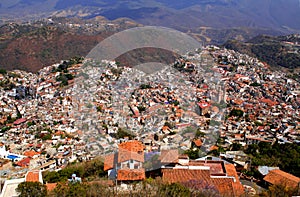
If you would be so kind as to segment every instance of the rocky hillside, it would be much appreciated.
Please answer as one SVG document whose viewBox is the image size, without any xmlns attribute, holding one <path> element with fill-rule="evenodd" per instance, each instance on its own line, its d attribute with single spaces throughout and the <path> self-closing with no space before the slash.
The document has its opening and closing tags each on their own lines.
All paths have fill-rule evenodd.
<svg viewBox="0 0 300 197">
<path fill-rule="evenodd" d="M 235 40 L 231 40 L 222 45 L 229 49 L 231 49 L 256 57 L 274 67 L 282 67 L 290 69 L 300 69 L 300 35 L 294 34 L 295 35 L 281 36 L 276 37 L 263 35 L 258 36 L 246 42 L 242 42 Z"/>
<path fill-rule="evenodd" d="M 69 59 L 76 56 L 83 57 L 87 55 L 92 48 L 105 38 L 115 33 L 132 27 L 141 26 L 141 25 L 127 18 L 121 18 L 111 21 L 99 16 L 92 19 L 57 17 L 49 18 L 27 23 L 10 23 L 0 26 L 0 67 L 9 70 L 18 69 L 35 72 L 42 68 L 53 64 L 64 59 Z M 274 34 L 279 35 L 279 32 L 263 28 L 220 28 L 202 27 L 187 31 L 183 27 L 180 31 L 185 32 L 192 36 L 205 45 L 208 44 L 222 44 L 226 42 L 224 46 L 259 58 L 273 66 L 281 66 L 289 68 L 299 67 L 298 55 L 299 43 L 297 36 L 284 37 L 286 36 L 273 37 L 269 36 L 256 36 L 260 34 Z M 122 56 L 117 60 L 126 65 L 135 64 L 136 60 L 139 62 L 155 61 L 169 63 L 174 61 L 174 54 L 158 49 L 143 49 L 142 51 L 136 50 Z"/>
<path fill-rule="evenodd" d="M 108 21 L 102 18 L 95 19 L 90 21 L 85 21 L 78 19 L 71 19 L 57 18 L 32 23 L 20 24 L 12 23 L 4 25 L 0 27 L 0 67 L 9 70 L 18 69 L 35 72 L 45 66 L 48 66 L 64 59 L 69 59 L 75 56 L 84 56 L 103 39 L 116 32 L 132 27 L 138 26 L 138 24 L 131 21 L 130 20 L 120 19 L 113 21 Z"/>
</svg>

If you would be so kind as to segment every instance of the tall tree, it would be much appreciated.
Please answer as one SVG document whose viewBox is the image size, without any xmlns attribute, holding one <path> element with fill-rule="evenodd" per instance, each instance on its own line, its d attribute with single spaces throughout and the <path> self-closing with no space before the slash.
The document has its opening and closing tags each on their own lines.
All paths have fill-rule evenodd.
<svg viewBox="0 0 300 197">
<path fill-rule="evenodd" d="M 20 193 L 19 197 L 45 197 L 47 195 L 47 191 L 46 186 L 42 184 L 39 182 L 22 182 L 24 183 L 20 183 L 17 188 L 16 191 Z"/>
</svg>

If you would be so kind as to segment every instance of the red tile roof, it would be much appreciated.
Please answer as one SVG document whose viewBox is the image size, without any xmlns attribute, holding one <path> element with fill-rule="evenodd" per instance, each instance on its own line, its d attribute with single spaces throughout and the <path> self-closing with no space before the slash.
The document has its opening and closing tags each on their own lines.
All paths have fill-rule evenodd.
<svg viewBox="0 0 300 197">
<path fill-rule="evenodd" d="M 25 151 L 23 154 L 28 157 L 32 157 L 36 155 L 37 155 L 41 154 L 32 150 L 28 151 Z"/>
<path fill-rule="evenodd" d="M 202 145 L 202 141 L 200 139 L 196 139 L 193 141 L 194 143 L 197 147 L 201 147 Z"/>
<path fill-rule="evenodd" d="M 268 99 L 264 98 L 259 101 L 265 103 L 270 106 L 278 105 L 278 102 L 270 100 L 271 99 Z"/>
<path fill-rule="evenodd" d="M 23 123 L 27 121 L 27 119 L 23 118 L 19 118 L 21 119 L 17 119 L 16 122 L 15 120 L 13 124 L 16 125 L 22 124 Z"/>
<path fill-rule="evenodd" d="M 165 125 L 166 126 L 163 126 L 161 130 L 163 131 L 167 131 L 171 129 L 169 127 Z"/>
<path fill-rule="evenodd" d="M 225 166 L 227 177 L 223 170 L 221 163 L 215 162 L 211 162 L 207 163 L 202 161 L 190 162 L 195 165 L 198 163 L 200 167 L 201 166 L 210 166 L 211 168 L 210 170 L 200 169 L 162 169 L 163 181 L 170 183 L 181 183 L 185 184 L 191 181 L 195 181 L 201 183 L 206 183 L 203 185 L 209 185 L 215 187 L 219 192 L 222 196 L 240 196 L 244 193 L 244 189 L 238 178 L 234 165 L 230 164 L 225 164 Z M 211 176 L 215 173 L 219 173 L 219 177 Z"/>
<path fill-rule="evenodd" d="M 159 161 L 160 159 L 161 163 L 178 163 L 178 158 L 179 154 L 177 149 L 174 149 L 170 150 L 163 150 L 161 151 L 161 155 L 159 157 Z"/>
<path fill-rule="evenodd" d="M 145 178 L 145 169 L 141 168 L 143 169 L 119 169 L 118 171 L 117 180 L 123 181 L 127 181 L 144 180 Z"/>
<path fill-rule="evenodd" d="M 30 162 L 31 159 L 28 157 L 26 158 L 25 158 L 17 162 L 16 165 L 20 166 L 21 167 L 25 167 L 29 166 Z"/>
<path fill-rule="evenodd" d="M 120 144 L 119 145 L 119 150 L 122 149 L 138 153 L 139 152 L 143 152 L 144 148 L 143 144 L 140 142 L 136 140 L 132 140 L 130 141 L 124 142 Z"/>
<path fill-rule="evenodd" d="M 204 108 L 210 107 L 211 105 L 211 104 L 206 102 L 202 102 L 200 103 L 199 101 L 198 106 L 203 109 Z"/>
<path fill-rule="evenodd" d="M 269 183 L 277 185 L 281 185 L 290 187 L 294 188 L 298 187 L 299 181 L 300 183 L 300 178 L 293 175 L 285 172 L 281 170 L 277 169 L 273 169 L 275 170 L 271 170 L 264 178 L 265 181 Z"/>
<path fill-rule="evenodd" d="M 133 160 L 141 162 L 144 162 L 144 145 L 140 142 L 135 140 L 131 140 L 133 141 L 130 141 L 119 144 L 119 148 L 118 153 L 111 154 L 106 156 L 105 158 L 104 165 L 104 171 L 109 170 L 114 168 L 116 164 L 120 164 L 121 163 L 129 160 Z M 136 169 L 126 169 L 122 168 L 117 170 L 117 180 L 127 181 L 144 180 L 145 178 L 145 170 L 144 168 Z"/>
<path fill-rule="evenodd" d="M 244 101 L 241 99 L 236 99 L 232 101 L 236 104 L 239 105 L 243 104 Z"/>
<path fill-rule="evenodd" d="M 133 141 L 130 141 L 119 144 L 118 159 L 118 163 L 130 160 L 131 159 L 142 162 L 144 162 L 144 145 L 140 142 L 136 140 L 131 140 Z"/>
<path fill-rule="evenodd" d="M 39 171 L 31 171 L 27 173 L 26 178 L 26 182 L 39 182 Z"/>
<path fill-rule="evenodd" d="M 211 146 L 209 150 L 211 151 L 214 150 L 218 150 L 220 148 L 218 146 L 214 145 L 212 146 Z"/>
<path fill-rule="evenodd" d="M 227 175 L 230 176 L 235 177 L 235 182 L 234 180 L 232 184 L 233 188 L 233 192 L 234 191 L 236 196 L 240 196 L 244 193 L 244 189 L 242 185 L 239 180 L 239 178 L 234 165 L 232 164 L 225 164 L 225 167 Z"/>
<path fill-rule="evenodd" d="M 134 152 L 122 149 L 119 149 L 118 156 L 118 163 L 120 163 L 125 161 L 132 160 L 130 159 L 137 161 L 144 162 L 144 154 L 143 152 L 139 153 Z"/>
<path fill-rule="evenodd" d="M 105 156 L 104 165 L 104 171 L 106 171 L 114 168 L 115 166 L 114 167 L 115 163 L 116 155 L 117 154 L 113 153 Z"/>
<path fill-rule="evenodd" d="M 162 169 L 162 173 L 163 175 L 162 177 L 163 181 L 170 183 L 182 183 L 187 182 L 193 180 L 202 180 L 206 182 L 210 182 L 210 171 L 208 170 L 198 170 L 180 169 Z"/>
<path fill-rule="evenodd" d="M 205 161 L 204 166 L 209 166 L 210 168 L 210 174 L 213 175 L 227 175 L 225 174 L 226 172 L 225 170 L 224 172 L 223 166 L 223 162 L 206 162 Z"/>
<path fill-rule="evenodd" d="M 216 188 L 222 196 L 231 196 L 229 197 L 233 196 L 237 196 L 238 195 L 234 195 L 234 191 L 232 179 L 228 178 L 212 178 L 211 181 L 212 183 Z"/>
<path fill-rule="evenodd" d="M 111 154 L 106 156 L 105 158 L 104 165 L 104 170 L 106 171 L 115 168 L 117 164 L 119 164 L 126 161 L 133 160 L 144 163 L 144 146 L 141 142 L 134 140 L 130 141 L 119 144 L 119 148 L 118 153 Z M 141 180 L 145 179 L 145 171 L 142 167 L 141 169 L 118 169 L 117 172 L 117 179 L 120 180 L 128 181 Z"/>
</svg>

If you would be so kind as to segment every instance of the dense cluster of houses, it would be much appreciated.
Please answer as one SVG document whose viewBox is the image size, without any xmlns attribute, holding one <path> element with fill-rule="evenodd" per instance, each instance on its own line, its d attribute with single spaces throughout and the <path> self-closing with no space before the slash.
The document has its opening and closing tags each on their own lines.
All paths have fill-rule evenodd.
<svg viewBox="0 0 300 197">
<path fill-rule="evenodd" d="M 178 154 L 187 150 L 201 148 L 205 151 L 214 150 L 218 135 L 225 140 L 225 148 L 231 144 L 238 143 L 244 146 L 262 141 L 272 143 L 276 140 L 280 143 L 299 143 L 299 105 L 299 82 L 288 78 L 285 73 L 270 70 L 268 66 L 254 58 L 231 51 L 208 45 L 199 53 L 192 54 L 176 62 L 177 70 L 167 68 L 152 76 L 144 74 L 133 68 L 118 68 L 115 62 L 106 61 L 103 67 L 90 67 L 88 71 L 82 69 L 82 64 L 76 64 L 60 69 L 63 63 L 44 68 L 36 74 L 19 71 L 14 71 L 0 76 L 1 85 L 0 92 L 0 121 L 1 125 L 0 140 L 0 176 L 7 179 L 24 177 L 29 170 L 59 170 L 70 162 L 90 160 L 99 155 L 105 156 L 105 167 L 109 177 L 121 181 L 143 180 L 149 176 L 160 176 L 165 180 L 171 182 L 187 182 L 196 180 L 200 176 L 204 180 L 200 185 L 210 185 L 221 193 L 232 192 L 237 196 L 244 191 L 233 165 L 223 160 L 212 161 L 207 159 L 191 160 L 184 154 Z M 247 155 L 238 152 L 228 152 L 222 156 L 246 166 Z M 129 129 L 129 137 L 138 141 L 129 141 L 126 136 L 118 137 L 121 128 Z M 61 78 L 67 75 L 75 78 L 68 78 L 67 83 L 62 84 Z M 160 159 L 150 162 L 151 154 L 155 155 Z M 195 137 L 197 131 L 203 134 Z"/>
</svg>

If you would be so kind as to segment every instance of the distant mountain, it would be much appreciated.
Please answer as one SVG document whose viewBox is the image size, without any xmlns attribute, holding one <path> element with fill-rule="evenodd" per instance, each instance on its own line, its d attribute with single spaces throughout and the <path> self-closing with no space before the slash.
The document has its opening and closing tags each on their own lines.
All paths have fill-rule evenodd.
<svg viewBox="0 0 300 197">
<path fill-rule="evenodd" d="M 113 21 L 108 21 L 102 18 L 98 18 L 93 20 L 89 20 L 58 18 L 54 18 L 50 20 L 39 21 L 35 23 L 19 24 L 12 23 L 4 25 L 0 27 L 0 67 L 9 70 L 17 69 L 35 72 L 44 67 L 76 56 L 80 57 L 85 56 L 103 39 L 116 32 L 126 29 L 138 26 L 138 24 L 132 21 L 124 19 L 120 19 Z M 92 24 L 92 26 L 86 27 L 86 23 Z"/>
<path fill-rule="evenodd" d="M 269 29 L 286 32 L 300 32 L 300 0 L 261 0 L 257 1 L 249 0 L 159 0 L 88 0 L 90 1 L 82 0 L 2 0 L 0 8 L 0 19 L 4 22 L 13 19 L 34 19 L 47 16 L 77 16 L 85 18 L 90 18 L 101 15 L 111 20 L 123 17 L 130 18 L 145 25 L 158 25 L 181 29 L 189 30 L 201 27 L 222 28 L 231 28 L 244 27 Z"/>
<path fill-rule="evenodd" d="M 62 59 L 68 59 L 74 56 L 84 56 L 101 40 L 114 33 L 140 24 L 171 27 L 191 35 L 204 44 L 222 44 L 229 40 L 237 40 L 225 43 L 226 45 L 256 56 L 262 58 L 266 58 L 259 52 L 261 48 L 250 42 L 242 43 L 260 34 L 275 35 L 283 35 L 300 32 L 300 0 L 262 0 L 258 1 L 248 0 L 137 0 L 49 0 L 0 0 L 0 6 L 0 28 L 0 66 L 9 69 L 21 69 L 31 71 L 36 71 L 42 67 L 47 66 Z M 268 57 L 268 61 L 272 65 L 278 65 L 290 68 L 298 67 L 298 63 L 275 62 L 271 61 L 273 57 Z M 86 22 L 98 24 L 100 18 L 101 24 L 99 28 L 89 27 L 82 28 Z M 282 56 L 294 59 L 294 55 L 287 48 L 282 52 L 288 56 Z M 66 25 L 71 23 L 82 24 L 80 28 L 70 27 Z M 38 22 L 41 18 L 45 19 L 45 25 Z M 27 24 L 16 23 L 14 22 L 32 21 Z M 104 25 L 112 22 L 115 26 Z M 57 21 L 52 25 L 52 19 Z M 282 46 L 279 40 L 277 46 Z M 249 50 L 248 45 L 253 45 Z M 60 26 L 58 20 L 62 20 Z"/>
<path fill-rule="evenodd" d="M 274 67 L 282 67 L 290 69 L 300 69 L 300 34 L 293 34 L 295 35 L 281 36 L 273 37 L 275 36 L 260 35 L 246 42 L 242 42 L 235 40 L 231 40 L 225 43 L 223 46 L 229 49 L 232 49 L 241 53 L 244 53 L 256 57 L 262 61 L 263 61 Z"/>
<path fill-rule="evenodd" d="M 0 26 L 0 68 L 4 68 L 8 70 L 18 69 L 35 72 L 44 67 L 52 64 L 64 59 L 69 59 L 75 56 L 86 56 L 92 48 L 105 38 L 117 32 L 133 27 L 141 25 L 129 19 L 121 18 L 111 21 L 101 17 L 96 17 L 92 19 L 68 18 L 61 17 L 55 18 L 56 17 L 32 22 L 19 24 L 15 23 L 11 23 Z M 201 27 L 187 33 L 192 36 L 204 44 L 222 44 L 230 39 L 235 39 L 239 41 L 244 41 L 254 37 L 260 34 L 280 34 L 280 32 L 276 32 L 266 29 L 248 28 L 219 29 L 215 28 Z M 137 61 L 141 62 L 147 62 L 155 59 L 160 62 L 170 63 L 174 61 L 174 54 L 164 50 L 144 49 L 140 51 L 133 51 L 121 56 L 118 60 L 124 65 L 129 66 Z"/>
</svg>

